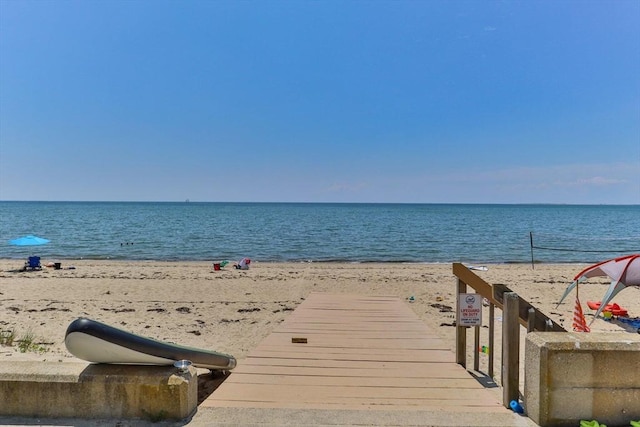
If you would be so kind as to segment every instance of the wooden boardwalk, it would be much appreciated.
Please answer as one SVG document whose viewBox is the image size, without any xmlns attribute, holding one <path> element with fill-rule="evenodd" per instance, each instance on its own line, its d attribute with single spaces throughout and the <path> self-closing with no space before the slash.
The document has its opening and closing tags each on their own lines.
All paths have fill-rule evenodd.
<svg viewBox="0 0 640 427">
<path fill-rule="evenodd" d="M 499 391 L 485 388 L 462 367 L 455 363 L 455 356 L 444 343 L 423 324 L 405 302 L 396 297 L 367 296 L 313 293 L 242 361 L 224 383 L 202 403 L 200 407 L 239 408 L 337 409 L 427 410 L 505 414 L 512 413 L 501 405 Z M 307 343 L 292 343 L 293 338 L 306 338 Z"/>
</svg>

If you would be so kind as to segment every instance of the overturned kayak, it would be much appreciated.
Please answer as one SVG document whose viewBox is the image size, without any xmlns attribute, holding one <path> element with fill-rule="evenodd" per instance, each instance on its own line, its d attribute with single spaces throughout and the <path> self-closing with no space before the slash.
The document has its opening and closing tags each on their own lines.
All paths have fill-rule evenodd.
<svg viewBox="0 0 640 427">
<path fill-rule="evenodd" d="M 163 342 L 141 336 L 116 328 L 88 318 L 78 318 L 71 323 L 67 329 L 65 336 L 65 344 L 70 353 L 83 360 L 93 363 L 156 365 L 171 365 L 180 360 L 188 360 L 195 366 L 215 370 L 231 370 L 237 365 L 234 357 L 226 354 Z"/>
</svg>

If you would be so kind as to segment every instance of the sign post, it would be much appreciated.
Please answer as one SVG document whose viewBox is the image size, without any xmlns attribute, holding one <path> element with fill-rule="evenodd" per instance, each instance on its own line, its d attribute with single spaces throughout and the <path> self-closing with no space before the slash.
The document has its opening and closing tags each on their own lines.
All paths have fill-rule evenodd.
<svg viewBox="0 0 640 427">
<path fill-rule="evenodd" d="M 461 293 L 459 296 L 459 300 L 458 325 L 463 327 L 482 326 L 482 295 L 475 293 Z"/>
</svg>

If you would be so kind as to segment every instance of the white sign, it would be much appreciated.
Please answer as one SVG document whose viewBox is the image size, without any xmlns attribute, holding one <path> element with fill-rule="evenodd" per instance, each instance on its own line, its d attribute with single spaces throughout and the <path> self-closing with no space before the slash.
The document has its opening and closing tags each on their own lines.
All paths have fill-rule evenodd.
<svg viewBox="0 0 640 427">
<path fill-rule="evenodd" d="M 466 294 L 459 294 L 459 302 L 458 325 L 461 326 L 482 326 L 482 296 L 476 293 L 472 294 L 464 293 Z"/>
</svg>

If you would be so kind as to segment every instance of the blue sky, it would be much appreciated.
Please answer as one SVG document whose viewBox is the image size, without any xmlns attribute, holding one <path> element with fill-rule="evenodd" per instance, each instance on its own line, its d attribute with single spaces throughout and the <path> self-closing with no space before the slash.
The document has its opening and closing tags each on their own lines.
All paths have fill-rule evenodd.
<svg viewBox="0 0 640 427">
<path fill-rule="evenodd" d="M 251 201 L 457 203 L 573 203 L 640 204 L 640 2 L 636 1 L 236 1 L 0 1 L 0 200 Z"/>
</svg>

